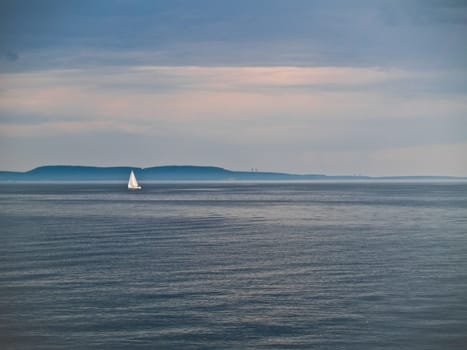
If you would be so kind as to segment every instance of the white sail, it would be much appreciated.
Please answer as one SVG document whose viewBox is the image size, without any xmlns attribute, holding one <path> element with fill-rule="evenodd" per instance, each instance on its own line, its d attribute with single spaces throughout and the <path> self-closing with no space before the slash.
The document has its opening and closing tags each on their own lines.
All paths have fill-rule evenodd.
<svg viewBox="0 0 467 350">
<path fill-rule="evenodd" d="M 141 189 L 141 185 L 140 187 L 137 181 L 133 171 L 131 171 L 128 183 L 128 189 Z"/>
</svg>

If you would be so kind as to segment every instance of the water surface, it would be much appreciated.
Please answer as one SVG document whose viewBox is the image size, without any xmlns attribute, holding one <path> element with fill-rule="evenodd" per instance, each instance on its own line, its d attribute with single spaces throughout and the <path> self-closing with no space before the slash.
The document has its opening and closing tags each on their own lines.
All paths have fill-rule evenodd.
<svg viewBox="0 0 467 350">
<path fill-rule="evenodd" d="M 459 349 L 467 343 L 467 183 L 373 183 L 355 182 L 351 183 L 149 183 L 139 192 L 128 192 L 123 184 L 0 184 L 0 343 L 3 349 L 377 349 Z"/>
</svg>

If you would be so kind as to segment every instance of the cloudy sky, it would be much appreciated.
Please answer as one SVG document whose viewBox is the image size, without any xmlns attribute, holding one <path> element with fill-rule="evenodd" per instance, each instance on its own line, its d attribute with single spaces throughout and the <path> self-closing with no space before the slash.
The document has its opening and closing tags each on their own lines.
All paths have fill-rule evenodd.
<svg viewBox="0 0 467 350">
<path fill-rule="evenodd" d="M 0 4 L 0 170 L 25 170 L 44 164 L 117 165 L 148 166 L 172 164 L 216 165 L 238 170 L 251 169 L 306 173 L 389 175 L 467 175 L 467 1 L 377 1 L 250 0 L 144 1 L 50 1 L 2 0 Z"/>
</svg>

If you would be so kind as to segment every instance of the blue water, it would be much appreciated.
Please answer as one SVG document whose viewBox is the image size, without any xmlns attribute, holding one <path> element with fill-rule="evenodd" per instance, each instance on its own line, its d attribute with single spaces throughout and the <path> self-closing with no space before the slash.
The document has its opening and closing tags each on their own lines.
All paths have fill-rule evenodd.
<svg viewBox="0 0 467 350">
<path fill-rule="evenodd" d="M 2 349 L 461 349 L 467 344 L 467 183 L 368 183 L 145 183 L 142 192 L 128 192 L 123 184 L 1 184 L 0 189 L 0 344 Z"/>
</svg>

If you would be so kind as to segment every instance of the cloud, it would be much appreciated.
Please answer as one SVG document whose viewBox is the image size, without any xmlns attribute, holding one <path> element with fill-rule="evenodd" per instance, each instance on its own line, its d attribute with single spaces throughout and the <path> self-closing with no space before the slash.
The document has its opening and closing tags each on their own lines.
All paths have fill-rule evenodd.
<svg viewBox="0 0 467 350">
<path fill-rule="evenodd" d="M 18 60 L 19 59 L 19 55 L 16 53 L 12 51 L 7 50 L 3 50 L 5 51 L 0 52 L 0 57 L 1 57 L 6 60 L 10 62 L 14 62 Z"/>
<path fill-rule="evenodd" d="M 399 70 L 333 67 L 167 67 L 142 66 L 99 70 L 56 70 L 31 73 L 5 74 L 1 77 L 8 87 L 0 97 L 0 114 L 2 118 L 2 134 L 24 138 L 39 135 L 46 137 L 62 134 L 78 134 L 100 130 L 120 132 L 137 135 L 192 134 L 200 139 L 207 138 L 213 141 L 249 144 L 255 147 L 264 144 L 271 148 L 317 148 L 325 150 L 383 148 L 446 142 L 458 142 L 465 139 L 467 128 L 464 118 L 467 108 L 467 102 L 462 95 L 424 94 L 405 96 L 404 86 L 422 76 L 425 82 L 437 84 L 437 75 L 429 73 L 422 74 Z M 394 87 L 388 90 L 387 83 L 395 83 Z M 427 80 L 431 74 L 434 81 Z"/>
<path fill-rule="evenodd" d="M 28 58 L 20 61 L 22 69 L 61 67 L 68 68 L 89 66 L 102 67 L 113 64 L 164 65 L 246 66 L 251 65 L 349 66 L 418 67 L 464 67 L 467 60 L 467 45 L 465 41 L 467 7 L 427 1 L 396 1 L 386 2 L 360 1 L 352 4 L 341 1 L 246 1 L 147 1 L 98 2 L 84 1 L 77 3 L 41 1 L 41 6 L 5 0 L 0 6 L 1 42 Z M 100 49 L 103 54 L 95 56 Z"/>
<path fill-rule="evenodd" d="M 22 119 L 19 124 L 25 124 L 26 116 L 31 116 L 31 124 L 59 122 L 81 123 L 98 120 L 107 122 L 100 124 L 112 123 L 118 128 L 139 129 L 134 125 L 140 125 L 144 128 L 157 122 L 170 124 L 214 122 L 229 120 L 237 122 L 241 125 L 255 122 L 297 122 L 301 120 L 373 118 L 388 112 L 377 111 L 379 105 L 398 104 L 400 109 L 407 105 L 407 116 L 416 115 L 418 108 L 427 113 L 431 107 L 445 112 L 457 106 L 453 100 L 444 103 L 434 100 L 430 102 L 425 100 L 397 101 L 398 97 L 392 97 L 377 91 L 379 84 L 413 79 L 414 75 L 405 71 L 338 67 L 166 67 L 143 67 L 112 68 L 101 70 L 57 70 L 28 73 L 12 73 L 0 75 L 5 87 L 0 97 L 0 112 L 11 127 L 15 116 Z M 463 110 L 463 103 L 459 100 L 457 109 Z M 56 129 L 51 127 L 50 132 Z"/>
<path fill-rule="evenodd" d="M 237 118 L 286 113 L 291 117 L 305 113 L 310 117 L 357 117 L 361 119 L 393 114 L 403 117 L 430 115 L 443 113 L 456 115 L 464 111 L 466 102 L 462 94 L 432 94 L 428 92 L 413 94 L 420 81 L 426 86 L 439 85 L 440 76 L 431 72 L 413 72 L 395 69 L 332 67 L 227 67 L 134 66 L 97 69 L 52 70 L 27 73 L 12 73 L 0 75 L 5 87 L 0 99 L 0 108 L 6 111 L 21 111 L 26 114 L 41 114 L 56 115 L 60 118 L 69 115 L 93 116 L 99 118 L 118 118 L 131 115 L 135 118 L 156 118 L 205 119 L 231 117 Z"/>
</svg>

